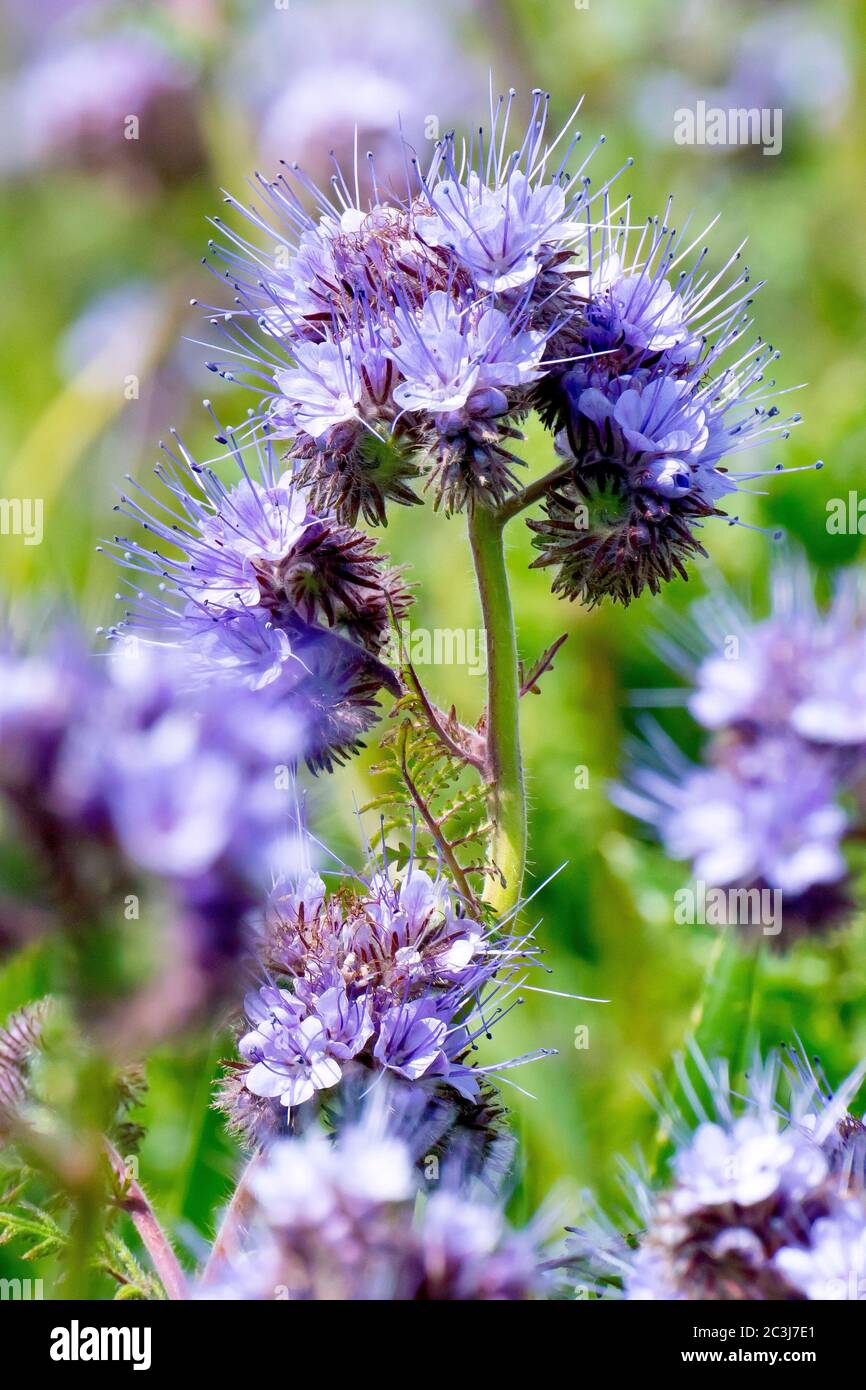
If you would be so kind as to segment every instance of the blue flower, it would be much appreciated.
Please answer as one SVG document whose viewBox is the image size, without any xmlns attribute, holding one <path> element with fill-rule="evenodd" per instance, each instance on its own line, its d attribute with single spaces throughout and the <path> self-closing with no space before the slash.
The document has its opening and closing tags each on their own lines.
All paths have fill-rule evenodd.
<svg viewBox="0 0 866 1390">
<path fill-rule="evenodd" d="M 175 646 L 184 650 L 191 679 L 205 685 L 212 673 L 253 691 L 265 689 L 303 716 L 308 732 L 308 758 L 314 766 L 327 766 L 358 747 L 360 737 L 376 717 L 375 693 L 384 686 L 397 691 L 396 676 L 378 659 L 390 629 L 391 615 L 405 612 L 409 596 L 397 572 L 387 566 L 369 537 L 313 512 L 291 475 L 279 472 L 269 439 L 246 455 L 233 439 L 228 451 L 238 478 L 227 485 L 210 465 L 197 464 L 180 444 L 156 470 L 165 495 L 153 496 L 135 482 L 119 508 L 167 549 L 117 538 L 110 549 L 132 576 L 130 608 L 116 631 L 151 644 Z M 141 573 L 157 580 L 149 589 L 138 588 Z M 257 465 L 258 479 L 247 465 L 250 458 Z"/>
<path fill-rule="evenodd" d="M 422 410 L 440 414 L 460 411 L 476 392 L 498 391 L 501 401 L 500 413 L 506 414 L 509 405 L 502 388 L 522 386 L 539 378 L 538 366 L 544 350 L 544 334 L 531 331 L 516 331 L 508 315 L 492 307 L 474 313 L 471 305 L 462 306 L 444 291 L 436 290 L 424 300 L 418 314 L 404 308 L 395 312 L 394 325 L 397 341 L 386 353 L 399 368 L 404 380 L 394 390 L 394 400 L 406 410 Z"/>
<path fill-rule="evenodd" d="M 374 871 L 354 889 L 328 894 L 319 876 L 307 869 L 279 883 L 270 898 L 258 942 L 259 955 L 270 982 L 247 996 L 245 1008 L 251 1028 L 240 1041 L 243 1086 L 256 1097 L 279 1100 L 287 1109 L 302 1105 L 339 1080 L 350 1060 L 413 1082 L 440 1083 L 467 1100 L 477 1101 L 482 1080 L 499 1068 L 471 1066 L 475 1037 L 488 1032 L 505 1011 L 503 1001 L 516 986 L 517 977 L 537 960 L 532 938 L 514 938 L 471 917 L 446 880 L 410 863 L 402 873 Z"/>
<path fill-rule="evenodd" d="M 473 171 L 461 182 L 453 138 L 443 144 L 437 179 L 430 188 L 431 214 L 415 217 L 416 234 L 427 245 L 449 251 L 466 268 L 479 290 L 497 293 L 522 287 L 536 278 L 543 267 L 559 253 L 563 246 L 576 241 L 582 232 L 581 223 L 573 219 L 584 190 L 570 204 L 562 181 L 546 183 L 523 172 L 512 160 L 498 170 L 491 187 Z"/>
<path fill-rule="evenodd" d="M 858 830 L 861 813 L 856 793 L 866 754 L 863 690 L 866 623 L 862 587 L 856 575 L 843 576 L 826 610 L 816 604 L 814 579 L 805 563 L 786 556 L 773 570 L 771 615 L 754 618 L 722 587 L 695 604 L 692 618 L 678 625 L 676 639 L 665 633 L 657 643 L 668 662 L 691 683 L 680 695 L 690 712 L 712 735 L 702 766 L 692 765 L 660 730 L 649 727 L 647 745 L 639 747 L 626 785 L 615 788 L 613 798 L 623 809 L 652 825 L 672 857 L 691 861 L 696 877 L 713 886 L 768 887 L 782 892 L 784 925 L 791 933 L 835 924 L 850 908 L 845 843 Z"/>
<path fill-rule="evenodd" d="M 848 1109 L 861 1084 L 865 1068 L 859 1066 L 836 1091 L 829 1090 L 820 1068 L 792 1049 L 763 1061 L 756 1055 L 743 1090 L 735 1088 L 725 1061 L 708 1062 L 693 1044 L 690 1059 L 675 1058 L 677 1081 L 695 1113 L 683 1113 L 664 1086 L 660 1087 L 659 1115 L 673 1137 L 673 1153 L 656 1187 L 640 1170 L 626 1169 L 626 1187 L 640 1239 L 625 1240 L 597 1210 L 578 1234 L 574 1249 L 576 1261 L 597 1289 L 632 1300 L 861 1298 L 866 1208 L 864 1125 Z M 851 1294 L 845 1271 L 854 1270 L 856 1292 Z"/>
</svg>

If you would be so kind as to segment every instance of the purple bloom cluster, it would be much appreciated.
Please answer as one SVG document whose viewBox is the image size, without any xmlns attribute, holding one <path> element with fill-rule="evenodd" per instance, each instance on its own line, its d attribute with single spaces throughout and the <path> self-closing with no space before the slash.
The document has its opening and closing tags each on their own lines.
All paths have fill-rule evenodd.
<svg viewBox="0 0 866 1390">
<path fill-rule="evenodd" d="M 485 1036 L 510 1007 L 506 1004 L 538 957 L 531 937 L 513 938 L 469 916 L 447 881 L 411 864 L 403 871 L 374 872 L 356 891 L 345 887 L 329 895 L 321 878 L 312 871 L 279 885 L 271 897 L 261 932 L 258 954 L 271 982 L 249 993 L 244 1004 L 250 1028 L 238 1042 L 242 1061 L 224 1098 L 234 1123 L 255 1135 L 284 1128 L 293 1110 L 330 1089 L 360 1066 L 407 1081 L 444 1087 L 468 1101 L 478 1101 L 483 1080 L 501 1068 L 470 1065 L 477 1038 Z M 521 1062 L 548 1054 L 541 1048 Z"/>
<path fill-rule="evenodd" d="M 643 1235 L 638 1243 L 627 1243 L 598 1213 L 576 1242 L 577 1258 L 599 1291 L 618 1293 L 628 1299 L 862 1299 L 866 1294 L 866 1126 L 848 1110 L 864 1076 L 862 1067 L 832 1094 L 819 1068 L 789 1049 L 785 1057 L 785 1092 L 780 1085 L 779 1058 L 756 1059 L 745 1096 L 739 1099 L 723 1063 L 710 1064 L 693 1048 L 694 1080 L 682 1058 L 676 1062 L 686 1093 L 695 1097 L 696 1128 L 677 1111 L 671 1114 L 675 1147 L 665 1188 L 657 1193 L 635 1172 L 629 1171 L 630 1202 Z M 709 1093 L 708 1107 L 698 1099 L 698 1091 Z"/>
<path fill-rule="evenodd" d="M 289 474 L 280 472 L 269 438 L 251 447 L 246 456 L 233 438 L 220 437 L 237 472 L 227 485 L 210 464 L 197 464 L 180 442 L 156 469 L 164 493 L 155 497 L 135 481 L 119 508 L 160 544 L 155 548 L 117 536 L 111 550 L 134 579 L 127 581 L 131 605 L 119 629 L 148 643 L 181 647 L 194 675 L 205 685 L 214 676 L 249 690 L 266 690 L 270 699 L 296 711 L 304 723 L 308 759 L 313 767 L 328 767 L 359 747 L 360 737 L 377 716 L 376 692 L 383 686 L 398 692 L 396 677 L 377 655 L 387 643 L 392 621 L 404 616 L 410 597 L 397 572 L 380 557 L 371 538 L 312 511 L 306 495 Z M 142 574 L 159 581 L 147 591 L 137 587 Z"/>
<path fill-rule="evenodd" d="M 451 134 L 438 143 L 431 167 L 424 173 L 413 158 L 405 199 L 381 192 L 371 163 L 372 194 L 367 206 L 338 172 L 329 199 L 294 167 L 272 183 L 258 177 L 264 212 L 228 201 L 279 246 L 280 256 L 270 264 L 250 241 L 227 229 L 232 245 L 213 247 L 237 293 L 240 312 L 213 319 L 270 384 L 265 414 L 276 436 L 288 438 L 317 497 L 352 523 L 361 509 L 370 520 L 384 521 L 386 501 L 417 501 L 409 485 L 421 470 L 450 511 L 474 500 L 499 501 L 516 488 L 508 440 L 516 436 L 515 422 L 528 410 L 547 344 L 559 320 L 577 309 L 567 265 L 590 199 L 582 169 L 568 176 L 546 142 L 547 99 L 536 92 L 530 125 L 520 151 L 506 157 L 504 147 L 512 98 L 493 109 L 490 140 L 462 153 Z M 251 347 L 250 320 L 257 325 L 263 341 Z M 211 369 L 234 377 L 236 370 L 216 360 Z M 317 218 L 308 213 L 304 195 L 314 200 Z"/>
<path fill-rule="evenodd" d="M 412 502 L 412 481 L 420 473 L 447 509 L 502 504 L 517 488 L 512 445 L 523 417 L 534 407 L 553 431 L 562 466 L 546 494 L 546 519 L 533 523 L 540 565 L 556 565 L 555 591 L 593 603 L 607 596 L 624 602 L 684 569 L 684 558 L 701 549 L 694 531 L 739 484 L 725 459 L 787 430 L 764 374 L 777 353 L 759 342 L 743 352 L 741 342 L 750 327 L 748 273 L 710 272 L 704 247 L 688 269 L 677 269 L 693 250 L 664 220 L 649 222 L 635 238 L 627 213 L 614 224 L 606 184 L 591 194 L 586 160 L 568 169 L 580 132 L 547 138 L 547 97 L 536 91 L 523 143 L 508 153 L 508 128 L 515 94 L 491 106 L 490 128 L 461 148 L 452 134 L 441 140 L 426 172 L 408 150 L 405 197 L 382 193 L 371 161 L 369 200 L 337 169 L 329 198 L 293 166 L 272 183 L 258 176 L 262 208 L 227 201 L 278 248 L 274 259 L 232 228 L 213 250 L 236 294 L 236 310 L 211 317 L 246 370 L 215 359 L 210 369 L 234 380 L 239 374 L 264 393 L 262 416 L 277 436 L 287 438 L 315 497 L 352 523 L 359 512 L 382 523 L 387 502 Z"/>
<path fill-rule="evenodd" d="M 580 230 L 575 218 L 588 199 L 583 181 L 551 166 L 545 139 L 546 99 L 537 93 L 529 132 L 520 152 L 507 159 L 502 153 L 511 100 L 495 108 L 490 143 L 470 152 L 467 166 L 451 135 L 440 142 L 426 174 L 414 162 L 404 199 L 382 194 L 371 165 L 372 195 L 366 206 L 338 173 L 332 200 L 310 186 L 296 168 L 272 183 L 259 179 L 267 214 L 241 209 L 260 230 L 273 218 L 285 253 L 276 266 L 265 264 L 254 246 L 232 233 L 236 249 L 218 248 L 243 310 L 266 331 L 262 364 L 274 385 L 268 410 L 276 430 L 293 439 L 293 453 L 307 462 L 308 475 L 351 521 L 360 506 L 371 519 L 383 520 L 386 500 L 410 501 L 416 454 L 449 508 L 463 506 L 470 497 L 500 498 L 515 486 L 506 441 L 514 435 L 513 420 L 526 410 L 554 315 L 549 296 L 569 283 L 561 274 L 552 288 L 542 283 L 566 242 Z M 249 344 L 243 322 L 233 316 L 226 329 Z M 311 218 L 301 199 L 306 191 L 316 200 L 318 219 Z M 289 370 L 279 368 L 280 354 L 290 358 Z M 318 409 L 305 408 L 311 392 Z"/>
<path fill-rule="evenodd" d="M 695 605 L 694 623 L 683 630 L 683 643 L 667 636 L 659 643 L 666 658 L 693 683 L 686 702 L 691 713 L 712 735 L 704 765 L 694 767 L 659 730 L 650 730 L 649 759 L 642 749 L 626 787 L 615 788 L 615 800 L 628 812 L 654 825 L 671 856 L 692 861 L 696 878 L 714 886 L 768 887 L 782 892 L 784 925 L 793 932 L 833 922 L 845 908 L 848 868 L 842 842 L 864 819 L 859 790 L 866 754 L 866 607 L 860 582 L 850 577 L 839 584 L 826 611 L 816 604 L 813 580 L 805 564 L 787 561 L 774 569 L 770 617 L 756 622 L 723 590 Z"/>
<path fill-rule="evenodd" d="M 540 1225 L 519 1232 L 508 1227 L 499 1198 L 446 1165 L 434 1189 L 425 1191 L 417 1170 L 417 1142 L 389 1117 L 387 1122 L 367 1116 L 343 1129 L 332 1143 L 317 1126 L 298 1139 L 277 1141 L 259 1160 L 249 1180 L 256 1204 L 245 1249 L 199 1285 L 198 1297 L 223 1299 L 344 1300 L 525 1300 L 541 1294 L 550 1280 L 543 1270 Z"/>
<path fill-rule="evenodd" d="M 634 228 L 628 211 L 613 224 L 606 197 L 600 227 L 587 229 L 583 312 L 570 318 L 557 336 L 556 355 L 561 365 L 546 377 L 541 395 L 543 413 L 556 432 L 556 449 L 566 463 L 561 483 L 547 496 L 545 520 L 530 522 L 540 554 L 536 566 L 557 566 L 554 591 L 592 604 L 607 596 L 625 604 L 646 586 L 653 592 L 675 572 L 685 577 L 685 561 L 692 553 L 704 553 L 696 533 L 708 516 L 724 515 L 717 504 L 757 474 L 732 471 L 728 459 L 787 431 L 799 416 L 781 420 L 765 371 L 779 354 L 759 340 L 744 350 L 742 341 L 752 325 L 748 310 L 753 292 L 746 267 L 734 274 L 739 250 L 719 272 L 708 271 L 705 246 L 684 269 L 700 239 L 688 242 L 669 225 L 670 202 L 663 217 Z"/>
<path fill-rule="evenodd" d="M 77 931 L 122 911 L 124 898 L 151 877 L 162 881 L 172 893 L 178 927 L 174 964 L 217 975 L 239 955 L 244 921 L 276 866 L 294 864 L 287 797 L 276 774 L 283 763 L 303 755 L 303 729 L 290 711 L 259 694 L 236 691 L 229 700 L 219 681 L 191 690 L 186 665 L 176 654 L 125 645 L 108 657 L 93 657 L 71 631 L 57 631 L 37 650 L 21 650 L 7 639 L 0 654 L 0 795 L 45 870 L 51 911 Z"/>
</svg>

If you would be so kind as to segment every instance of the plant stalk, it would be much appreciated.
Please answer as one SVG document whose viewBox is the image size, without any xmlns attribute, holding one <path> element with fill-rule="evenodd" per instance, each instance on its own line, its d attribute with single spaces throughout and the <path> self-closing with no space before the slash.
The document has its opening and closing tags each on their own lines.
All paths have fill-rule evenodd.
<svg viewBox="0 0 866 1390">
<path fill-rule="evenodd" d="M 168 1299 L 174 1301 L 184 1300 L 187 1295 L 185 1276 L 173 1249 L 158 1220 L 144 1191 L 136 1179 L 130 1179 L 123 1159 L 106 1137 L 104 1145 L 111 1166 L 116 1177 L 123 1187 L 123 1193 L 119 1204 L 129 1215 L 152 1261 L 157 1274 L 162 1283 Z"/>
<path fill-rule="evenodd" d="M 492 784 L 491 813 L 494 824 L 491 857 L 499 873 L 488 877 L 482 899 L 502 915 L 512 911 L 520 900 L 525 869 L 527 842 L 526 803 L 519 728 L 519 677 L 515 627 L 505 559 L 504 534 L 505 517 L 495 511 L 476 505 L 469 514 L 468 528 L 486 638 L 487 658 L 487 774 Z"/>
<path fill-rule="evenodd" d="M 255 1202 L 250 1186 L 250 1179 L 262 1162 L 264 1156 L 260 1151 L 250 1159 L 240 1176 L 224 1214 L 201 1278 L 202 1285 L 207 1286 L 215 1283 L 241 1247 L 244 1230 L 255 1208 Z"/>
</svg>

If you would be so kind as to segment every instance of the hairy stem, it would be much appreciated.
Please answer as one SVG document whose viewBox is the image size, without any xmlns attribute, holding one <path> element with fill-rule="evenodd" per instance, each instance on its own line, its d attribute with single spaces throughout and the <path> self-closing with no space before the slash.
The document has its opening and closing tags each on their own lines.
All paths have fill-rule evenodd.
<svg viewBox="0 0 866 1390">
<path fill-rule="evenodd" d="M 123 1158 L 106 1137 L 104 1144 L 110 1164 L 123 1190 L 118 1203 L 129 1215 L 148 1253 L 169 1300 L 178 1301 L 186 1299 L 186 1279 L 172 1247 L 159 1222 L 141 1185 L 134 1179 L 130 1180 Z"/>
<path fill-rule="evenodd" d="M 484 898 L 500 915 L 513 910 L 520 898 L 525 868 L 527 839 L 526 806 L 519 728 L 519 678 L 515 628 L 505 560 L 503 528 L 505 516 L 477 505 L 469 515 L 469 535 L 482 611 L 487 650 L 487 770 L 493 786 L 491 810 L 494 826 L 491 854 L 500 876 L 491 876 L 485 885 Z"/>
<path fill-rule="evenodd" d="M 255 1207 L 255 1201 L 250 1186 L 250 1179 L 262 1162 L 263 1155 L 260 1151 L 250 1159 L 240 1177 L 224 1215 L 203 1272 L 201 1281 L 204 1287 L 217 1281 L 242 1246 L 245 1229 Z"/>
<path fill-rule="evenodd" d="M 526 487 L 504 502 L 498 514 L 504 523 L 510 520 L 544 497 L 556 483 L 564 479 L 574 468 L 573 460 L 560 464 L 541 477 L 530 483 Z"/>
</svg>

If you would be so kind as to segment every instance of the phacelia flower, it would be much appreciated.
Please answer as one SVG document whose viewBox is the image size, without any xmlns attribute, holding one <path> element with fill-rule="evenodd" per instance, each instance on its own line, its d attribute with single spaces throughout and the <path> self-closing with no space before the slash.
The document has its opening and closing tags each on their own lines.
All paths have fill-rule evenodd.
<svg viewBox="0 0 866 1390">
<path fill-rule="evenodd" d="M 653 826 L 671 857 L 691 861 L 696 878 L 714 887 L 779 890 L 786 942 L 803 930 L 833 925 L 850 909 L 849 870 L 844 846 L 862 822 L 863 725 L 866 654 L 863 594 L 853 575 L 843 578 L 826 610 L 816 604 L 813 579 L 804 563 L 786 559 L 773 570 L 771 616 L 753 620 L 728 592 L 719 590 L 695 605 L 694 618 L 680 627 L 681 642 L 666 634 L 657 642 L 664 656 L 691 684 L 681 698 L 711 737 L 702 766 L 690 763 L 661 731 L 649 726 L 647 744 L 639 745 L 627 783 L 612 792 L 617 805 Z"/>
<path fill-rule="evenodd" d="M 718 505 L 759 473 L 740 473 L 730 467 L 733 456 L 786 433 L 799 417 L 780 418 L 766 370 L 779 354 L 759 341 L 743 352 L 742 340 L 751 327 L 749 270 L 734 272 L 739 252 L 716 275 L 708 272 L 705 246 L 687 270 L 676 270 L 698 242 L 682 246 L 682 238 L 669 224 L 670 210 L 636 230 L 630 221 L 630 209 L 614 224 L 606 197 L 599 225 L 588 225 L 582 251 L 584 286 L 581 311 L 567 317 L 549 343 L 551 367 L 536 390 L 543 418 L 556 433 L 556 449 L 565 462 L 544 500 L 545 519 L 529 521 L 540 555 L 535 565 L 555 567 L 554 592 L 592 605 L 607 597 L 626 604 L 646 588 L 653 592 L 676 574 L 687 578 L 686 561 L 704 551 L 699 534 L 708 517 L 730 515 Z"/>
<path fill-rule="evenodd" d="M 626 1241 L 602 1218 L 578 1234 L 577 1259 L 600 1293 L 650 1300 L 708 1299 L 731 1300 L 862 1298 L 866 1193 L 863 1182 L 864 1126 L 848 1109 L 864 1075 L 861 1067 L 833 1095 L 819 1069 L 793 1050 L 786 1051 L 783 1071 L 776 1056 L 764 1063 L 757 1057 L 742 1098 L 732 1086 L 724 1063 L 709 1064 L 693 1048 L 691 1070 L 681 1057 L 676 1066 L 685 1094 L 694 1097 L 695 1125 L 668 1102 L 666 1113 L 673 1124 L 674 1150 L 663 1186 L 657 1191 L 632 1170 L 628 1175 L 629 1197 L 641 1235 Z M 698 1092 L 709 1094 L 709 1109 L 699 1100 Z"/>
<path fill-rule="evenodd" d="M 254 1205 L 244 1248 L 235 1259 L 209 1271 L 197 1290 L 200 1298 L 237 1298 L 305 1300 L 523 1300 L 540 1296 L 551 1283 L 542 1258 L 544 1233 L 540 1220 L 518 1232 L 504 1218 L 502 1197 L 468 1173 L 454 1156 L 445 1162 L 433 1187 L 422 1180 L 418 1165 L 432 1134 L 407 1121 L 407 1093 L 390 1090 L 330 1139 L 315 1125 L 300 1138 L 279 1140 L 268 1148 L 249 1178 Z"/>
<path fill-rule="evenodd" d="M 415 218 L 416 233 L 425 244 L 452 253 L 468 271 L 479 290 L 496 293 L 519 288 L 536 279 L 544 266 L 554 259 L 562 247 L 574 243 L 581 226 L 567 215 L 574 210 L 561 183 L 535 181 L 515 164 L 501 166 L 490 186 L 473 170 L 463 182 L 458 176 L 451 145 L 444 152 L 445 174 L 430 189 L 431 214 Z"/>
<path fill-rule="evenodd" d="M 312 871 L 278 885 L 270 899 L 257 950 L 270 982 L 249 993 L 244 1004 L 249 1027 L 239 1040 L 242 1062 L 233 1067 L 225 1093 L 225 1106 L 238 1127 L 250 1133 L 285 1130 L 293 1111 L 363 1068 L 404 1080 L 440 1087 L 473 1104 L 482 1098 L 482 1083 L 500 1068 L 471 1065 L 477 1038 L 487 1034 L 509 1006 L 505 1003 L 538 955 L 530 936 L 518 939 L 480 923 L 444 880 L 411 863 L 404 871 L 374 872 L 356 888 L 327 894 L 322 880 Z M 543 1048 L 521 1061 L 547 1055 Z"/>
<path fill-rule="evenodd" d="M 708 251 L 669 226 L 670 211 L 635 229 L 628 205 L 617 220 L 608 196 L 610 179 L 591 192 L 587 157 L 572 168 L 580 134 L 568 124 L 556 139 L 547 138 L 548 97 L 535 91 L 527 131 L 514 150 L 507 144 L 515 94 L 491 104 L 490 128 L 462 146 L 451 133 L 439 141 L 426 171 L 407 148 L 405 194 L 384 193 L 371 159 L 368 196 L 337 167 L 327 196 L 293 165 L 272 182 L 258 176 L 261 207 L 228 203 L 278 250 L 275 256 L 219 221 L 228 244 L 211 246 L 236 294 L 233 309 L 211 308 L 211 324 L 232 343 L 230 358 L 215 357 L 207 366 L 229 379 L 245 378 L 260 399 L 257 419 L 287 444 L 315 505 L 332 506 L 341 521 L 384 521 L 388 502 L 416 502 L 415 480 L 449 511 L 543 504 L 545 517 L 530 521 L 540 565 L 555 568 L 554 592 L 592 604 L 608 597 L 623 603 L 687 570 L 709 517 L 740 521 L 722 507 L 744 482 L 764 474 L 736 470 L 734 456 L 786 434 L 799 417 L 782 418 L 766 371 L 779 355 L 759 339 L 749 348 L 751 288 L 737 251 L 718 272 L 708 269 Z M 545 486 L 522 496 L 515 442 L 530 410 L 537 408 L 562 461 Z"/>
<path fill-rule="evenodd" d="M 506 154 L 513 95 L 491 110 L 491 129 L 476 149 L 460 150 L 453 134 L 438 142 L 426 172 L 407 150 L 407 166 L 413 170 L 404 198 L 382 192 L 372 165 L 368 200 L 337 172 L 330 197 L 312 186 L 295 166 L 271 182 L 258 178 L 264 210 L 231 205 L 280 247 L 275 263 L 239 234 L 226 229 L 231 245 L 213 247 L 236 291 L 238 309 L 210 320 L 257 362 L 251 384 L 269 381 L 261 412 L 277 437 L 291 440 L 290 454 L 303 462 L 301 478 L 345 520 L 354 521 L 360 508 L 369 519 L 382 521 L 386 502 L 416 500 L 409 484 L 420 474 L 449 511 L 475 503 L 498 504 L 517 489 L 509 444 L 545 371 L 547 346 L 562 322 L 581 309 L 570 264 L 575 243 L 585 235 L 584 212 L 594 202 L 583 165 L 569 173 L 546 135 L 548 98 L 535 92 L 528 130 L 519 149 Z M 236 370 L 218 359 L 207 365 L 232 378 Z M 311 195 L 316 215 L 312 217 L 301 195 Z"/>
<path fill-rule="evenodd" d="M 174 962 L 224 987 L 226 968 L 237 961 L 245 938 L 245 923 L 275 867 L 295 864 L 288 828 L 291 808 L 276 773 L 283 764 L 304 756 L 304 732 L 296 711 L 243 689 L 230 691 L 217 679 L 192 687 L 183 654 L 154 648 L 119 645 L 110 657 L 90 655 L 71 629 L 55 632 L 37 649 L 23 649 L 7 637 L 0 655 L 0 796 L 45 876 L 47 898 L 58 923 L 75 928 L 102 920 L 125 896 L 158 879 L 173 902 Z"/>
<path fill-rule="evenodd" d="M 377 716 L 376 692 L 383 687 L 398 691 L 396 677 L 378 656 L 387 643 L 392 618 L 404 614 L 410 597 L 397 572 L 389 567 L 368 536 L 312 511 L 304 493 L 289 474 L 280 474 L 269 440 L 252 450 L 258 476 L 249 470 L 243 452 L 232 439 L 229 454 L 238 476 L 227 485 L 210 465 L 198 465 L 180 443 L 156 469 L 165 494 L 155 497 L 135 482 L 119 508 L 168 550 L 116 537 L 111 550 L 135 579 L 127 583 L 132 603 L 118 630 L 148 643 L 181 647 L 194 675 L 204 684 L 215 671 L 221 679 L 252 690 L 267 689 L 271 700 L 303 712 L 310 765 L 327 767 L 358 748 L 361 736 Z M 137 587 L 141 573 L 159 581 L 148 590 Z"/>
</svg>

